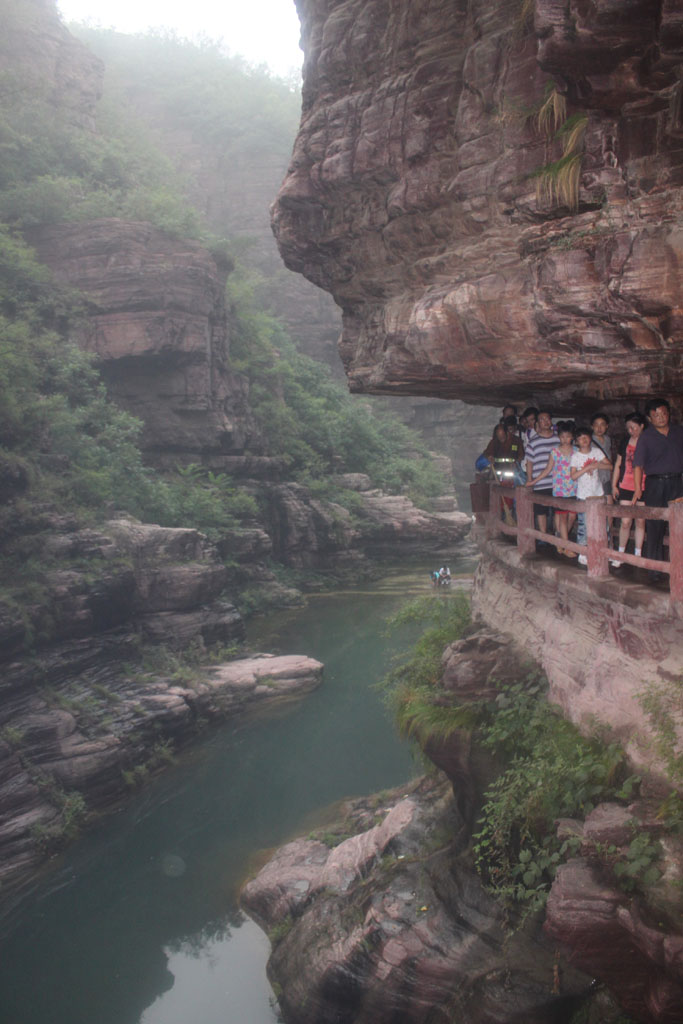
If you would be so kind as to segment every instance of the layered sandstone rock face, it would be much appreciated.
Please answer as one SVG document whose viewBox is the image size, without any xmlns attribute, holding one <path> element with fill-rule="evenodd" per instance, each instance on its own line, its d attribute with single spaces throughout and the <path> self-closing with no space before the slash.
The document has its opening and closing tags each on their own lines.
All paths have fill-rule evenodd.
<svg viewBox="0 0 683 1024">
<path fill-rule="evenodd" d="M 559 960 L 536 926 L 520 928 L 513 936 L 505 934 L 502 910 L 485 891 L 466 855 L 467 833 L 444 780 L 423 780 L 378 799 L 348 803 L 345 818 L 319 838 L 300 839 L 283 846 L 242 893 L 242 905 L 271 934 L 274 948 L 269 963 L 269 975 L 277 984 L 284 1020 L 304 1024 L 393 1024 L 398 1021 L 423 1024 L 439 1020 L 462 1020 L 472 1024 L 546 1024 L 567 1019 L 574 1000 L 587 992 L 591 979 L 562 962 L 562 985 L 552 982 Z"/>
<path fill-rule="evenodd" d="M 639 768 L 665 777 L 657 719 L 649 708 L 647 697 L 659 696 L 665 708 L 675 708 L 675 687 L 683 672 L 683 626 L 679 617 L 671 614 L 669 596 L 646 585 L 611 577 L 588 582 L 578 569 L 539 557 L 521 558 L 516 547 L 485 536 L 478 528 L 475 538 L 482 554 L 474 582 L 472 606 L 475 614 L 494 628 L 500 628 L 513 635 L 520 648 L 540 665 L 549 680 L 549 697 L 584 733 L 591 733 L 597 721 L 604 724 L 625 749 L 631 762 Z M 672 722 L 681 731 L 675 711 Z"/>
<path fill-rule="evenodd" d="M 99 529 L 78 529 L 74 523 L 44 535 L 40 558 L 49 565 L 30 605 L 21 616 L 14 605 L 0 603 L 0 881 L 15 882 L 41 861 L 42 855 L 72 838 L 82 817 L 108 806 L 166 762 L 171 750 L 194 738 L 204 722 L 237 714 L 253 704 L 306 693 L 321 682 L 322 665 L 309 657 L 260 655 L 220 664 L 179 669 L 172 652 L 193 650 L 207 656 L 214 645 L 233 646 L 244 640 L 244 620 L 224 594 L 229 573 L 211 544 L 197 530 L 162 527 L 123 517 L 103 524 Z M 32 643 L 30 659 L 24 649 Z"/>
<path fill-rule="evenodd" d="M 241 454 L 248 440 L 256 441 L 245 379 L 229 370 L 228 325 L 224 296 L 226 273 L 205 249 L 194 241 L 174 239 L 149 224 L 111 218 L 85 222 L 54 224 L 31 230 L 26 237 L 60 282 L 84 293 L 88 315 L 76 333 L 80 345 L 95 354 L 112 396 L 122 406 L 144 422 L 143 445 L 148 452 Z"/>
<path fill-rule="evenodd" d="M 482 403 L 518 398 L 553 402 L 556 408 L 582 408 L 681 386 L 681 283 L 683 147 L 682 87 L 683 15 L 675 0 L 604 0 L 589 5 L 576 0 L 407 0 L 389 5 L 383 0 L 299 0 L 305 51 L 303 114 L 290 168 L 274 208 L 273 223 L 285 263 L 331 292 L 344 311 L 342 355 L 352 390 L 379 393 L 436 395 Z M 575 193 L 556 195 L 562 172 L 572 166 L 579 179 Z M 545 127 L 539 114 L 547 99 L 558 119 Z M 537 183 L 554 193 L 537 196 Z"/>
</svg>

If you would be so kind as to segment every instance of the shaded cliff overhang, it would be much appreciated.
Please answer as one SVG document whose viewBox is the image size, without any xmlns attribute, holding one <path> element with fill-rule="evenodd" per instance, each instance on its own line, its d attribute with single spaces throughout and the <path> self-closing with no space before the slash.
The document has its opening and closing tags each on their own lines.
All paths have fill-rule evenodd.
<svg viewBox="0 0 683 1024">
<path fill-rule="evenodd" d="M 514 397 L 552 401 L 557 408 L 590 407 L 607 400 L 628 401 L 661 389 L 676 391 L 683 385 L 680 257 L 683 251 L 683 84 L 683 12 L 674 0 L 602 0 L 598 3 L 561 0 L 447 0 L 298 0 L 305 49 L 303 114 L 290 168 L 273 209 L 273 226 L 284 262 L 333 294 L 345 317 L 340 349 L 352 391 L 417 394 L 491 403 Z M 545 129 L 538 115 L 546 100 L 557 98 L 558 117 Z M 575 172 L 575 190 L 556 196 L 563 165 Z M 567 145 L 575 127 L 574 151 Z"/>
</svg>

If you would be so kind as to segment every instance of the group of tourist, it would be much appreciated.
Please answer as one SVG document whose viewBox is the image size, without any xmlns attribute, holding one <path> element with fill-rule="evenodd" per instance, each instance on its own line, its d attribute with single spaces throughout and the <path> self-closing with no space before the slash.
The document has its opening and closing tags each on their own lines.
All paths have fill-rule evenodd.
<svg viewBox="0 0 683 1024">
<path fill-rule="evenodd" d="M 506 405 L 488 445 L 477 464 L 479 469 L 489 467 L 498 481 L 510 485 L 523 485 L 532 489 L 536 497 L 583 498 L 605 495 L 608 501 L 630 506 L 666 507 L 670 500 L 683 496 L 683 427 L 670 423 L 670 406 L 666 399 L 654 398 L 646 403 L 644 415 L 634 410 L 624 418 L 624 434 L 618 440 L 610 434 L 610 417 L 604 412 L 595 413 L 588 426 L 577 425 L 573 420 L 561 420 L 554 424 L 551 412 L 546 409 L 527 408 L 518 418 L 516 406 Z M 548 532 L 548 519 L 554 518 L 556 535 L 567 542 L 576 523 L 576 543 L 586 544 L 585 514 L 581 512 L 534 502 L 534 514 L 538 530 Z M 636 520 L 633 554 L 662 560 L 666 520 Z M 625 552 L 630 535 L 633 518 L 620 518 L 618 552 Z M 512 516 L 513 498 L 506 498 L 503 507 L 506 517 Z M 575 558 L 575 551 L 561 547 L 557 549 L 564 557 Z M 578 555 L 579 563 L 586 565 L 586 555 Z M 609 559 L 612 565 L 620 566 L 619 559 Z"/>
</svg>

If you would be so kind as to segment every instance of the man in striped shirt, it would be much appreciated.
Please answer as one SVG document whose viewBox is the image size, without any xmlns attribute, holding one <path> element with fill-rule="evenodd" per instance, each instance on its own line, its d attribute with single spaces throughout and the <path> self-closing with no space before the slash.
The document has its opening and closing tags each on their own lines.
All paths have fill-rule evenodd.
<svg viewBox="0 0 683 1024">
<path fill-rule="evenodd" d="M 536 432 L 527 443 L 525 454 L 527 480 L 530 481 L 544 471 L 547 465 L 551 450 L 559 444 L 559 439 L 553 430 L 551 413 L 545 409 L 538 412 L 536 427 Z M 537 528 L 543 532 L 547 532 L 547 507 L 539 504 L 534 504 L 534 513 L 537 519 Z M 552 497 L 552 484 L 548 485 L 550 478 L 546 477 L 536 483 L 533 488 L 534 492 L 545 497 Z"/>
</svg>

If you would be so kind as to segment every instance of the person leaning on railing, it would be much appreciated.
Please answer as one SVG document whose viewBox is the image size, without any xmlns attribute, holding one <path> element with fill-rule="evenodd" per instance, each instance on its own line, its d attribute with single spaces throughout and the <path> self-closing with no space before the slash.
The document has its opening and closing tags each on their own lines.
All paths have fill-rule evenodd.
<svg viewBox="0 0 683 1024">
<path fill-rule="evenodd" d="M 518 433 L 510 429 L 504 424 L 499 423 L 494 429 L 494 434 L 483 454 L 488 459 L 497 482 L 505 486 L 513 487 L 521 472 L 521 461 L 524 455 L 524 445 Z M 510 497 L 503 497 L 501 507 L 502 518 L 510 525 L 514 525 L 514 499 Z"/>
<path fill-rule="evenodd" d="M 577 482 L 577 499 L 584 500 L 590 497 L 600 497 L 605 493 L 598 474 L 601 469 L 612 471 L 612 463 L 604 454 L 603 450 L 592 443 L 592 430 L 588 427 L 576 427 L 574 433 L 577 450 L 571 455 L 570 470 L 571 479 Z M 585 545 L 587 541 L 585 511 L 577 513 L 577 532 L 576 539 L 578 544 Z M 587 555 L 580 554 L 577 561 L 582 565 L 587 565 Z"/>
<path fill-rule="evenodd" d="M 527 483 L 537 478 L 533 486 L 534 492 L 544 497 L 552 497 L 552 487 L 538 479 L 547 466 L 551 450 L 559 444 L 559 439 L 553 430 L 551 414 L 549 410 L 540 410 L 537 419 L 536 432 L 530 439 L 526 447 L 525 459 Z M 548 525 L 548 508 L 542 504 L 534 503 L 534 514 L 540 531 L 545 533 Z"/>
<path fill-rule="evenodd" d="M 616 455 L 612 479 L 612 495 L 614 501 L 626 506 L 636 503 L 642 506 L 645 502 L 634 498 L 635 485 L 633 460 L 638 441 L 647 424 L 645 417 L 635 410 L 624 418 L 627 435 L 623 438 Z M 618 544 L 618 552 L 625 552 L 633 519 L 624 517 L 620 520 Z M 645 519 L 635 519 L 634 555 L 641 556 L 645 534 Z M 611 564 L 619 566 L 620 562 L 611 560 Z M 641 470 L 641 485 L 643 475 Z"/>
<path fill-rule="evenodd" d="M 634 490 L 633 505 L 643 498 L 646 506 L 655 507 L 666 507 L 670 501 L 683 496 L 683 426 L 670 423 L 670 406 L 668 400 L 661 398 L 653 398 L 645 405 L 645 414 L 649 424 L 639 437 L 633 458 L 634 474 Z M 663 544 L 666 522 L 661 520 L 647 520 L 644 556 L 649 559 L 663 560 Z M 649 577 L 656 583 L 662 574 L 652 571 Z"/>
</svg>

